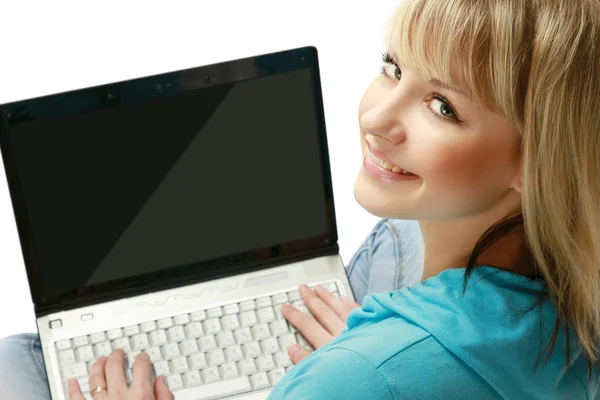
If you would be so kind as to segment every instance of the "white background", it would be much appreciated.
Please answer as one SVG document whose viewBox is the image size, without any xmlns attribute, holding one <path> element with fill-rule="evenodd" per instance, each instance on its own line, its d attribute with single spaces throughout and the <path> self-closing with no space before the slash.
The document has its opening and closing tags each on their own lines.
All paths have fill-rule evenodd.
<svg viewBox="0 0 600 400">
<path fill-rule="evenodd" d="M 0 104 L 43 95 L 151 75 L 249 56 L 309 45 L 317 46 L 319 54 L 341 254 L 344 263 L 348 261 L 377 220 L 358 205 L 353 197 L 353 183 L 361 163 L 357 112 L 359 101 L 366 88 L 379 71 L 381 52 L 385 49 L 384 32 L 393 11 L 400 0 L 350 1 L 212 0 L 198 0 L 193 2 L 74 2 L 70 3 L 14 1 L 2 4 L 0 64 Z M 0 307 L 0 338 L 16 333 L 36 331 L 35 318 L 4 172 L 0 166 Z"/>
</svg>

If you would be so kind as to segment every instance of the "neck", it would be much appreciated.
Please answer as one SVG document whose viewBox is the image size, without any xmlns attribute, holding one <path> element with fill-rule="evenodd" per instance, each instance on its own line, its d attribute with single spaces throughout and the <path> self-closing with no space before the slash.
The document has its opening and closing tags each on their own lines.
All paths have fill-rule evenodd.
<svg viewBox="0 0 600 400">
<path fill-rule="evenodd" d="M 421 281 L 437 275 L 445 270 L 456 268 L 467 268 L 468 261 L 475 246 L 486 230 L 510 213 L 511 207 L 498 207 L 479 214 L 464 218 L 448 220 L 419 220 L 424 243 L 424 268 Z M 516 229 L 501 237 L 477 257 L 476 261 L 478 265 L 489 265 L 519 273 L 527 273 L 525 268 L 520 264 L 521 246 L 525 238 L 522 225 Z"/>
</svg>

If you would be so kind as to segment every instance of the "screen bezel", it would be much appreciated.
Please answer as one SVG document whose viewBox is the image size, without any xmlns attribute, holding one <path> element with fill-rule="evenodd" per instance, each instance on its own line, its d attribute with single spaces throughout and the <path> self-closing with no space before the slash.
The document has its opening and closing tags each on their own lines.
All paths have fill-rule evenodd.
<svg viewBox="0 0 600 400">
<path fill-rule="evenodd" d="M 254 271 L 293 260 L 314 257 L 320 254 L 338 254 L 335 212 L 317 49 L 312 46 L 299 48 L 234 60 L 172 72 L 74 90 L 0 105 L 0 143 L 8 185 L 32 298 L 37 315 L 68 309 L 121 297 L 144 293 L 171 287 Z M 294 71 L 310 68 L 320 149 L 327 232 L 318 236 L 191 264 L 167 268 L 165 270 L 83 287 L 57 293 L 44 293 L 42 289 L 41 276 L 36 258 L 35 245 L 31 232 L 23 193 L 18 177 L 15 156 L 12 150 L 10 130 L 17 125 L 34 123 L 42 120 L 108 108 L 168 96 L 174 96 L 191 90 Z"/>
</svg>

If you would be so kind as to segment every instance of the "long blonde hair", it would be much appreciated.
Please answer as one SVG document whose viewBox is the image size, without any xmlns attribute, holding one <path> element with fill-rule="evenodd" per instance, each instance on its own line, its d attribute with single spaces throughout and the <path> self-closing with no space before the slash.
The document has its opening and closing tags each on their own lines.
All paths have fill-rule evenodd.
<svg viewBox="0 0 600 400">
<path fill-rule="evenodd" d="M 574 332 L 578 345 L 587 359 L 591 370 L 599 362 L 600 318 L 600 2 L 595 0 L 402 0 L 389 26 L 388 36 L 389 50 L 429 78 L 435 78 L 459 88 L 486 108 L 503 114 L 520 134 L 523 188 L 522 197 L 522 214 L 527 247 L 535 267 L 547 284 L 549 295 L 557 309 L 557 322 L 548 355 L 552 352 L 560 327 L 567 329 L 567 367 L 570 362 L 568 355 L 569 330 Z"/>
</svg>

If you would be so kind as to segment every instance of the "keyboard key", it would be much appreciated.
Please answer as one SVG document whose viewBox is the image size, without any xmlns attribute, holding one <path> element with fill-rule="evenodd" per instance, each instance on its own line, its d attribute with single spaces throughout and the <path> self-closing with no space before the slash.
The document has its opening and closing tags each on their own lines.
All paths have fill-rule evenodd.
<svg viewBox="0 0 600 400">
<path fill-rule="evenodd" d="M 284 375 L 286 371 L 283 368 L 279 368 L 268 372 L 269 380 L 270 378 L 271 385 L 275 386 Z"/>
<path fill-rule="evenodd" d="M 123 335 L 122 329 L 120 328 L 116 328 L 118 329 L 114 329 L 107 331 L 107 335 L 109 339 L 110 340 L 114 340 L 122 337 Z"/>
<path fill-rule="evenodd" d="M 201 373 L 204 383 L 207 384 L 220 381 L 221 380 L 220 375 L 218 368 L 219 367 L 213 366 L 203 369 Z"/>
<path fill-rule="evenodd" d="M 156 330 L 158 331 L 150 332 L 149 337 L 149 341 L 151 346 L 154 347 L 163 345 L 167 343 L 166 331 L 162 330 Z"/>
<path fill-rule="evenodd" d="M 261 349 L 263 354 L 267 355 L 268 354 L 273 354 L 277 353 L 280 349 L 276 338 L 270 338 L 260 342 Z"/>
<path fill-rule="evenodd" d="M 113 346 L 113 349 L 122 349 L 126 352 L 130 351 L 131 347 L 130 342 L 128 337 L 123 337 L 118 339 L 117 339 L 112 342 Z"/>
<path fill-rule="evenodd" d="M 67 349 L 69 350 L 64 350 L 60 352 L 59 353 L 59 357 L 60 365 L 66 365 L 75 364 L 76 362 L 75 354 L 73 350 L 71 349 Z"/>
<path fill-rule="evenodd" d="M 194 370 L 200 370 L 205 368 L 208 364 L 205 356 L 204 353 L 197 353 L 189 357 L 189 364 L 191 369 Z"/>
<path fill-rule="evenodd" d="M 79 336 L 81 337 L 74 338 L 73 341 L 74 346 L 77 347 L 84 346 L 89 344 L 89 341 L 88 336 Z"/>
<path fill-rule="evenodd" d="M 157 325 L 155 321 L 151 321 L 141 324 L 141 330 L 144 334 L 145 333 L 151 332 L 157 330 Z"/>
<path fill-rule="evenodd" d="M 132 347 L 133 350 L 138 351 L 143 350 L 149 347 L 150 347 L 148 336 L 146 333 L 142 333 L 131 337 L 131 341 Z"/>
<path fill-rule="evenodd" d="M 237 344 L 242 345 L 246 343 L 252 342 L 254 339 L 251 332 L 250 328 L 246 327 L 245 328 L 241 328 L 235 331 L 234 334 L 235 339 Z"/>
<path fill-rule="evenodd" d="M 238 363 L 238 365 L 241 375 L 246 376 L 254 374 L 258 372 L 255 362 L 253 358 L 250 358 L 242 360 Z"/>
<path fill-rule="evenodd" d="M 261 355 L 261 350 L 258 342 L 252 342 L 242 346 L 246 358 L 255 358 Z"/>
<path fill-rule="evenodd" d="M 179 347 L 180 346 L 176 343 L 169 343 L 163 346 L 163 352 L 165 360 L 169 360 L 180 356 L 181 355 Z"/>
<path fill-rule="evenodd" d="M 229 347 L 235 345 L 235 340 L 232 332 L 222 332 L 216 335 L 216 341 L 218 345 L 220 348 L 224 348 Z"/>
<path fill-rule="evenodd" d="M 188 314 L 183 314 L 175 317 L 174 316 L 174 321 L 175 325 L 182 325 L 187 324 L 190 322 L 190 318 Z"/>
<path fill-rule="evenodd" d="M 240 345 L 235 345 L 230 347 L 229 347 L 224 350 L 225 357 L 227 362 L 235 362 L 240 361 L 244 359 L 244 355 L 242 349 Z"/>
<path fill-rule="evenodd" d="M 284 351 L 288 352 L 287 351 L 292 344 L 298 343 L 297 339 L 295 335 L 290 333 L 282 336 L 278 338 L 280 348 Z"/>
<path fill-rule="evenodd" d="M 156 376 L 161 376 L 159 375 L 165 376 L 169 375 L 171 373 L 170 368 L 168 361 L 162 360 L 163 361 L 158 361 L 154 363 L 153 362 L 154 371 Z"/>
<path fill-rule="evenodd" d="M 240 304 L 240 311 L 242 312 L 250 310 L 255 310 L 256 308 L 256 306 L 254 300 L 249 300 L 241 303 Z"/>
<path fill-rule="evenodd" d="M 263 324 L 271 322 L 276 320 L 275 314 L 273 308 L 273 307 L 268 306 L 260 309 L 257 312 L 257 316 L 259 323 Z"/>
<path fill-rule="evenodd" d="M 196 321 L 185 325 L 185 332 L 187 337 L 191 339 L 197 338 L 203 335 L 204 333 L 202 326 L 202 322 Z"/>
<path fill-rule="evenodd" d="M 79 364 L 70 365 L 63 367 L 62 371 L 63 373 L 63 377 L 65 381 L 72 378 L 77 378 L 87 376 L 88 372 L 87 367 L 85 363 L 77 363 Z"/>
<path fill-rule="evenodd" d="M 208 364 L 211 366 L 217 366 L 221 365 L 225 363 L 225 357 L 222 349 L 215 349 L 208 353 L 207 358 Z"/>
<path fill-rule="evenodd" d="M 184 327 L 180 325 L 178 325 L 167 329 L 166 333 L 168 341 L 171 343 L 178 342 L 180 342 L 186 339 L 184 331 Z"/>
<path fill-rule="evenodd" d="M 241 377 L 224 381 L 207 384 L 206 380 L 204 385 L 173 392 L 177 400 L 210 400 L 219 399 L 252 391 L 252 385 L 247 377 Z"/>
<path fill-rule="evenodd" d="M 173 372 L 181 374 L 182 373 L 189 371 L 189 368 L 186 357 L 178 357 L 172 360 L 171 361 L 171 368 Z"/>
<path fill-rule="evenodd" d="M 273 357 L 270 355 L 262 355 L 258 357 L 257 357 L 255 361 L 256 361 L 257 367 L 260 372 L 264 372 L 269 371 L 276 368 L 276 366 Z"/>
<path fill-rule="evenodd" d="M 56 342 L 56 348 L 59 352 L 60 351 L 72 348 L 72 344 L 70 339 L 66 339 L 68 340 L 64 340 Z"/>
<path fill-rule="evenodd" d="M 223 330 L 228 331 L 232 331 L 237 329 L 240 327 L 240 323 L 238 317 L 239 316 L 235 314 L 233 315 L 225 315 L 225 316 L 221 318 L 221 323 Z"/>
<path fill-rule="evenodd" d="M 276 318 L 276 320 L 285 320 L 285 318 L 282 313 L 280 305 L 274 307 L 274 311 Z"/>
<path fill-rule="evenodd" d="M 183 374 L 183 379 L 184 385 L 186 388 L 198 386 L 202 384 L 202 383 L 199 371 L 190 371 Z"/>
<path fill-rule="evenodd" d="M 112 347 L 109 341 L 103 341 L 105 342 L 101 342 L 94 345 L 94 351 L 96 358 L 103 356 L 108 357 L 112 352 Z"/>
<path fill-rule="evenodd" d="M 180 345 L 181 353 L 185 356 L 187 356 L 198 352 L 199 350 L 198 345 L 195 339 L 188 339 L 180 343 Z"/>
<path fill-rule="evenodd" d="M 225 315 L 238 314 L 240 313 L 239 307 L 237 303 L 233 303 L 235 304 L 230 304 L 223 307 L 223 311 Z"/>
<path fill-rule="evenodd" d="M 93 350 L 91 345 L 85 345 L 87 346 L 83 346 L 76 349 L 76 353 L 77 359 L 80 362 L 85 362 L 95 360 L 95 358 Z"/>
<path fill-rule="evenodd" d="M 285 334 L 289 333 L 288 326 L 288 324 L 286 320 L 277 320 L 279 321 L 274 321 L 269 324 L 269 327 L 273 337 L 279 337 Z"/>
<path fill-rule="evenodd" d="M 263 372 L 252 375 L 250 378 L 254 390 L 256 390 L 270 387 L 270 382 L 268 377 L 266 373 Z"/>
<path fill-rule="evenodd" d="M 91 335 L 90 336 L 91 343 L 94 344 L 105 341 L 106 339 L 105 333 L 103 332 L 98 332 L 100 333 L 95 333 Z"/>
<path fill-rule="evenodd" d="M 190 369 L 193 370 L 200 370 L 206 367 L 207 365 L 207 361 L 205 356 L 204 353 L 196 353 L 188 357 L 188 364 L 190 365 Z"/>
<path fill-rule="evenodd" d="M 264 297 L 256 300 L 256 305 L 257 309 L 259 309 L 263 307 L 271 306 L 273 305 L 272 302 L 271 297 Z"/>
<path fill-rule="evenodd" d="M 274 354 L 273 356 L 275 363 L 278 368 L 285 368 L 293 364 L 286 349 L 284 350 L 286 351 L 281 351 Z"/>
<path fill-rule="evenodd" d="M 258 322 L 258 321 L 256 313 L 254 310 L 250 310 L 244 312 L 240 314 L 240 322 L 243 328 L 244 327 L 251 327 L 259 323 Z"/>
<path fill-rule="evenodd" d="M 298 290 L 296 290 L 289 292 L 288 295 L 289 302 L 293 303 L 294 302 L 300 300 L 301 300 L 301 296 Z"/>
<path fill-rule="evenodd" d="M 205 312 L 206 311 L 200 310 L 202 311 L 197 311 L 192 313 L 191 316 L 191 320 L 194 321 L 202 321 L 206 319 L 207 319 Z"/>
<path fill-rule="evenodd" d="M 157 321 L 157 324 L 160 329 L 166 329 L 171 327 L 174 325 L 173 322 L 172 318 L 168 317 L 170 318 L 164 318 Z"/>
<path fill-rule="evenodd" d="M 220 366 L 220 372 L 223 379 L 224 380 L 232 379 L 240 376 L 237 366 L 235 362 L 231 362 L 233 363 L 227 363 Z"/>
<path fill-rule="evenodd" d="M 275 306 L 279 304 L 288 303 L 288 298 L 286 293 L 281 293 L 271 297 L 273 305 Z"/>
<path fill-rule="evenodd" d="M 132 325 L 124 328 L 124 332 L 126 336 L 133 336 L 139 334 L 141 331 L 139 325 Z"/>
<path fill-rule="evenodd" d="M 159 361 L 163 360 L 162 352 L 160 348 L 161 347 L 151 347 L 145 350 L 145 351 L 148 355 L 152 363 L 155 363 Z"/>
<path fill-rule="evenodd" d="M 259 325 L 253 326 L 251 330 L 253 335 L 254 339 L 258 341 L 266 339 L 271 337 L 271 334 L 268 325 L 264 324 Z"/>
<path fill-rule="evenodd" d="M 166 380 L 169 388 L 172 392 L 173 391 L 184 388 L 183 387 L 183 381 L 181 375 L 177 374 L 173 374 L 175 375 L 170 375 L 166 377 Z"/>
<path fill-rule="evenodd" d="M 204 330 L 207 335 L 212 335 L 222 331 L 219 319 L 217 318 L 210 318 L 203 322 L 203 326 Z"/>
<path fill-rule="evenodd" d="M 223 316 L 223 311 L 221 307 L 216 307 L 214 308 L 208 309 L 206 312 L 207 317 L 210 318 L 218 318 Z"/>
<path fill-rule="evenodd" d="M 331 282 L 321 285 L 327 290 L 331 292 L 334 292 L 339 291 L 335 282 Z"/>
<path fill-rule="evenodd" d="M 198 344 L 201 349 L 202 352 L 208 352 L 212 350 L 217 349 L 218 347 L 216 343 L 215 338 L 212 334 L 208 336 L 204 336 L 202 337 L 198 340 Z"/>
</svg>

